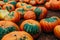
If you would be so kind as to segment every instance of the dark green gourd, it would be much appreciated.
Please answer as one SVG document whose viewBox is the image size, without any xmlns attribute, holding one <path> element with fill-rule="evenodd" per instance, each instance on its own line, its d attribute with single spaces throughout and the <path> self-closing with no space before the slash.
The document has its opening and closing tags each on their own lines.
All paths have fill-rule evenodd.
<svg viewBox="0 0 60 40">
<path fill-rule="evenodd" d="M 16 6 L 17 2 L 13 1 L 9 3 L 13 5 Z"/>
<path fill-rule="evenodd" d="M 11 26 L 6 28 L 2 28 L 0 25 L 0 40 L 1 40 L 2 37 L 7 34 L 13 31 L 16 31 L 16 28 L 13 26 Z"/>
<path fill-rule="evenodd" d="M 9 12 L 12 8 L 11 6 L 6 6 L 6 8 Z"/>
<path fill-rule="evenodd" d="M 42 12 L 42 10 L 41 9 L 37 7 L 38 8 L 35 8 L 34 12 L 35 12 L 38 17 Z"/>
<path fill-rule="evenodd" d="M 24 30 L 32 35 L 37 34 L 39 31 L 39 29 L 37 25 L 33 24 L 26 23 L 24 26 Z"/>
<path fill-rule="evenodd" d="M 57 20 L 57 18 L 52 17 L 50 18 L 46 18 L 45 21 L 49 22 L 53 22 Z"/>
<path fill-rule="evenodd" d="M 3 2 L 7 3 L 9 0 L 3 0 Z"/>
</svg>

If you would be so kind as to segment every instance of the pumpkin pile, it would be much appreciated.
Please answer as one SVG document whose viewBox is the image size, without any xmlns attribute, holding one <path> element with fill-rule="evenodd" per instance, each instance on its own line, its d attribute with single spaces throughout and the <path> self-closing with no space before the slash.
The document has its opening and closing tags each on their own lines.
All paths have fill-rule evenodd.
<svg viewBox="0 0 60 40">
<path fill-rule="evenodd" d="M 40 36 L 42 32 L 49 33 L 53 32 L 55 36 L 59 39 L 60 39 L 60 18 L 56 16 L 54 16 L 46 18 L 46 17 L 48 13 L 48 9 L 57 10 L 59 10 L 60 9 L 60 5 L 58 4 L 60 4 L 60 0 L 56 1 L 58 0 L 0 0 L 0 40 L 35 40 Z M 45 8 L 44 6 L 40 6 L 40 4 L 45 4 Z M 21 21 L 22 19 L 24 21 L 22 22 Z M 18 24 L 17 23 L 19 23 L 19 24 L 19 27 Z M 20 24 L 19 22 L 21 22 Z"/>
</svg>

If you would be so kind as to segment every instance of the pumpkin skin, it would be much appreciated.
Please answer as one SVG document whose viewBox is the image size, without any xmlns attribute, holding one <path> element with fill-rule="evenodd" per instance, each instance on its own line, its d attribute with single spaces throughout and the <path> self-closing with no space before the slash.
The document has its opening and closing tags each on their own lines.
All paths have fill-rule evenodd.
<svg viewBox="0 0 60 40">
<path fill-rule="evenodd" d="M 14 10 L 15 9 L 13 5 L 11 4 L 7 4 L 3 5 L 3 7 L 4 11 L 6 9 L 10 12 Z"/>
<path fill-rule="evenodd" d="M 20 24 L 20 29 L 21 31 L 25 31 L 32 35 L 34 38 L 37 38 L 41 32 L 41 27 L 39 23 L 40 22 L 38 22 L 34 20 L 31 19 L 23 21 L 21 25 Z"/>
<path fill-rule="evenodd" d="M 24 15 L 24 19 L 28 20 L 29 19 L 34 19 L 35 21 L 36 17 L 36 16 L 34 12 L 32 11 L 27 11 Z"/>
<path fill-rule="evenodd" d="M 21 31 L 15 31 L 13 32 L 12 32 L 6 35 L 1 39 L 4 40 L 16 40 L 14 39 L 21 40 L 33 40 L 33 37 L 29 34 L 27 32 Z"/>
<path fill-rule="evenodd" d="M 17 8 L 21 8 L 27 5 L 27 4 L 22 2 L 18 2 L 16 5 Z"/>
<path fill-rule="evenodd" d="M 19 30 L 18 26 L 14 23 L 9 21 L 0 21 L 0 40 L 1 40 L 2 37 L 7 34 L 13 31 L 18 31 Z"/>
<path fill-rule="evenodd" d="M 12 11 L 12 12 L 6 15 L 4 19 L 6 21 L 18 22 L 19 22 L 20 18 L 20 17 L 19 13 L 18 13 L 14 11 Z"/>
<path fill-rule="evenodd" d="M 57 25 L 54 29 L 54 33 L 56 37 L 60 39 L 60 25 Z"/>
<path fill-rule="evenodd" d="M 51 18 L 46 18 L 41 20 L 40 23 L 43 31 L 47 33 L 52 32 L 55 26 L 59 24 L 60 23 L 60 19 L 57 17 L 49 17 Z"/>
<path fill-rule="evenodd" d="M 16 10 L 15 11 L 19 13 L 21 17 L 19 18 L 23 18 L 26 11 L 24 8 L 16 8 Z"/>
<path fill-rule="evenodd" d="M 44 0 L 34 0 L 38 3 L 36 4 L 43 4 L 44 2 Z"/>
</svg>

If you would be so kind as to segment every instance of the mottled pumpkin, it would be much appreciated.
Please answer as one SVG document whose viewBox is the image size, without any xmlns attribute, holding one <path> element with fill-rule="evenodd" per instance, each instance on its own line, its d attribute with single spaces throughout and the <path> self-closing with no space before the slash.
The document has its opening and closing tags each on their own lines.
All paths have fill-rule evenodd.
<svg viewBox="0 0 60 40">
<path fill-rule="evenodd" d="M 2 37 L 7 34 L 13 31 L 18 31 L 19 30 L 18 26 L 14 23 L 9 21 L 0 21 L 0 40 L 1 40 Z"/>
<path fill-rule="evenodd" d="M 27 4 L 22 2 L 18 2 L 16 5 L 17 8 L 21 8 L 27 5 Z"/>
<path fill-rule="evenodd" d="M 2 1 L 0 1 L 0 6 L 3 6 L 5 3 Z"/>
<path fill-rule="evenodd" d="M 4 6 L 3 4 L 3 9 L 5 9 L 11 12 L 12 11 L 15 9 L 13 5 L 11 4 L 5 4 Z"/>
<path fill-rule="evenodd" d="M 20 29 L 21 31 L 25 31 L 32 35 L 34 38 L 37 38 L 41 32 L 41 27 L 39 23 L 40 22 L 38 22 L 34 20 L 31 19 L 23 21 L 21 25 L 20 24 Z"/>
<path fill-rule="evenodd" d="M 34 0 L 38 3 L 36 4 L 43 4 L 44 2 L 44 0 Z"/>
<path fill-rule="evenodd" d="M 32 5 L 36 5 L 37 4 L 35 0 L 30 0 L 30 4 Z"/>
<path fill-rule="evenodd" d="M 43 31 L 48 33 L 53 31 L 54 27 L 60 23 L 60 19 L 57 17 L 49 17 L 51 18 L 46 18 L 41 20 L 40 23 Z"/>
<path fill-rule="evenodd" d="M 19 13 L 21 16 L 22 19 L 26 11 L 24 8 L 17 8 L 15 11 Z"/>
<path fill-rule="evenodd" d="M 38 18 L 38 19 L 42 19 L 46 17 L 47 13 L 47 9 L 44 7 L 33 7 L 32 9 L 35 13 Z"/>
<path fill-rule="evenodd" d="M 12 11 L 12 12 L 6 15 L 4 19 L 4 20 L 8 21 L 6 20 L 14 22 L 19 22 L 20 18 L 20 17 L 19 13 L 18 13 L 14 11 Z"/>
<path fill-rule="evenodd" d="M 57 25 L 54 29 L 54 33 L 56 37 L 60 39 L 60 25 Z"/>
<path fill-rule="evenodd" d="M 36 16 L 34 12 L 32 11 L 27 11 L 24 15 L 24 19 L 36 19 Z"/>
<path fill-rule="evenodd" d="M 1 39 L 3 40 L 33 40 L 33 37 L 29 34 L 27 32 L 21 31 L 16 31 L 12 32 L 6 35 Z"/>
</svg>

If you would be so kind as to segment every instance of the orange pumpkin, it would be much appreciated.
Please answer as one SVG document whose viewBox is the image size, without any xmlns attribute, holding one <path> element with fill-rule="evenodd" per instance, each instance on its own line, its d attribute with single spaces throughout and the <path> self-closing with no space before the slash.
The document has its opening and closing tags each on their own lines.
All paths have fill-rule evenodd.
<svg viewBox="0 0 60 40">
<path fill-rule="evenodd" d="M 6 20 L 14 22 L 19 22 L 20 18 L 20 17 L 19 13 L 18 13 L 14 11 L 12 11 L 12 12 L 6 15 L 4 19 L 4 20 L 8 21 Z"/>
<path fill-rule="evenodd" d="M 5 9 L 11 12 L 12 11 L 15 9 L 13 5 L 11 4 L 5 4 L 4 6 L 3 4 L 3 9 Z"/>
<path fill-rule="evenodd" d="M 36 16 L 34 12 L 32 11 L 27 11 L 24 15 L 24 19 L 36 19 Z"/>
<path fill-rule="evenodd" d="M 33 37 L 29 34 L 27 32 L 21 31 L 15 31 L 13 32 L 12 32 L 6 35 L 1 39 L 4 40 L 16 40 L 14 39 L 19 40 L 33 40 Z"/>
<path fill-rule="evenodd" d="M 44 2 L 44 0 L 34 0 L 38 3 L 36 4 L 43 4 Z"/>
<path fill-rule="evenodd" d="M 54 33 L 56 37 L 60 39 L 60 25 L 57 25 L 54 29 Z"/>
<path fill-rule="evenodd" d="M 34 38 L 37 38 L 41 32 L 41 27 L 39 23 L 40 22 L 38 22 L 34 20 L 31 19 L 23 21 L 21 25 L 20 24 L 20 29 L 21 31 L 25 31 L 32 35 Z"/>
<path fill-rule="evenodd" d="M 36 5 L 37 4 L 35 0 L 30 0 L 30 4 L 32 5 Z"/>
<path fill-rule="evenodd" d="M 14 23 L 10 21 L 0 21 L 0 40 L 1 40 L 3 36 L 9 33 L 14 31 L 18 31 L 19 30 L 18 26 Z"/>
<path fill-rule="evenodd" d="M 40 23 L 43 31 L 48 33 L 53 31 L 54 27 L 60 23 L 60 19 L 57 17 L 49 17 L 51 18 L 46 18 L 41 20 Z"/>
</svg>

